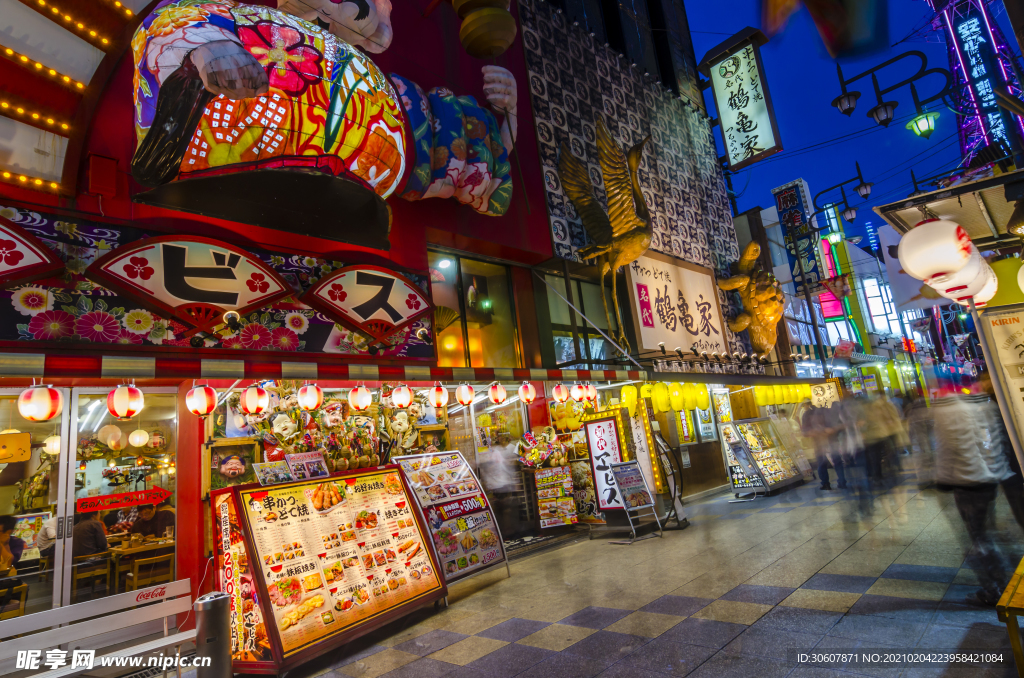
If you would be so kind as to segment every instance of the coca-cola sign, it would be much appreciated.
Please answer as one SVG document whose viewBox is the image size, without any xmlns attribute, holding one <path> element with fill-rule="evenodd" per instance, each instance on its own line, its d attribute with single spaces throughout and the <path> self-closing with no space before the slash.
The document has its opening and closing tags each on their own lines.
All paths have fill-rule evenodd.
<svg viewBox="0 0 1024 678">
<path fill-rule="evenodd" d="M 138 593 L 135 600 L 140 603 L 143 602 L 157 600 L 166 596 L 166 587 L 162 586 L 144 590 Z"/>
</svg>

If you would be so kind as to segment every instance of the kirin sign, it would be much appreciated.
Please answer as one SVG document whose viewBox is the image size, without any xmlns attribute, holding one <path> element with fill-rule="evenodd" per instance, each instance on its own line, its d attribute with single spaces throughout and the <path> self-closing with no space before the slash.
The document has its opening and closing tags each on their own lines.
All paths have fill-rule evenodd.
<svg viewBox="0 0 1024 678">
<path fill-rule="evenodd" d="M 434 306 L 419 287 L 403 276 L 387 269 L 370 265 L 361 265 L 342 268 L 322 279 L 302 296 L 301 301 L 330 317 L 381 342 L 389 336 L 424 315 L 432 312 Z"/>
<path fill-rule="evenodd" d="M 243 314 L 261 308 L 292 294 L 292 289 L 274 270 L 254 256 L 229 244 L 201 237 L 158 236 L 120 247 L 97 260 L 84 272 L 86 277 L 108 288 L 137 299 L 156 313 L 173 316 L 192 328 L 183 335 L 188 336 L 202 331 L 209 332 L 224 322 L 223 315 L 231 310 Z"/>
</svg>

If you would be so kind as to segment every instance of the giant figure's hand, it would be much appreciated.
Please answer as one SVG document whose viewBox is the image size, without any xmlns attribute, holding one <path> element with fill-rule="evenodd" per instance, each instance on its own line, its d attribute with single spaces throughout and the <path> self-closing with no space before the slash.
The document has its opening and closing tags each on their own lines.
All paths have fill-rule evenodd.
<svg viewBox="0 0 1024 678">
<path fill-rule="evenodd" d="M 487 100 L 496 111 L 502 113 L 505 117 L 501 132 L 503 144 L 507 151 L 511 153 L 517 133 L 517 88 L 515 79 L 512 73 L 505 68 L 489 65 L 481 68 L 484 78 L 484 92 Z"/>
<path fill-rule="evenodd" d="M 229 40 L 221 40 L 203 44 L 192 51 L 191 56 L 206 89 L 212 93 L 236 100 L 254 97 L 267 92 L 269 88 L 269 80 L 266 72 L 256 59 L 239 44 Z"/>
</svg>

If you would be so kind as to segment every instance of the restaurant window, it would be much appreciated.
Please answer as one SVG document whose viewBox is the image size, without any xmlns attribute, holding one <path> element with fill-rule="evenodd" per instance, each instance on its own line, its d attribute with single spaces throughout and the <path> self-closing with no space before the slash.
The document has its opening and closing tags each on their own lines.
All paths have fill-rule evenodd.
<svg viewBox="0 0 1024 678">
<path fill-rule="evenodd" d="M 608 307 L 611 324 L 609 328 L 599 285 L 579 280 L 572 280 L 573 304 L 583 312 L 584 318 L 573 311 L 561 297 L 568 297 L 565 290 L 565 280 L 564 276 L 546 275 L 545 279 L 551 287 L 546 286 L 556 361 L 559 365 L 576 361 L 606 362 L 613 359 L 616 352 L 614 347 L 600 332 L 614 337 L 618 330 L 613 306 Z M 580 356 L 576 355 L 572 331 L 572 319 L 574 315 L 580 342 Z M 611 289 L 607 286 L 606 291 L 610 301 Z"/>
<path fill-rule="evenodd" d="M 876 333 L 889 333 L 897 335 L 902 335 L 899 318 L 891 297 L 891 293 L 888 285 L 884 283 L 879 284 L 878 280 L 874 278 L 864 278 L 863 283 L 863 290 L 871 318 L 872 325 Z"/>
<path fill-rule="evenodd" d="M 435 316 L 440 330 L 437 334 L 439 367 L 517 367 L 519 363 L 516 334 L 516 317 L 508 267 L 438 252 L 428 252 L 428 263 L 430 270 L 432 300 L 436 307 Z"/>
</svg>

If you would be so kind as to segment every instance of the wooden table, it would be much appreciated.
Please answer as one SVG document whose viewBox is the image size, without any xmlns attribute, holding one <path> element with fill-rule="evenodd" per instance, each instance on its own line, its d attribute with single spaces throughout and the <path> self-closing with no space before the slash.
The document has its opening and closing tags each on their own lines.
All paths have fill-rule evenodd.
<svg viewBox="0 0 1024 678">
<path fill-rule="evenodd" d="M 119 562 L 122 557 L 130 557 L 148 551 L 169 548 L 173 549 L 176 542 L 172 539 L 146 543 L 134 547 L 129 545 L 108 548 L 112 558 L 112 562 L 114 581 L 114 592 L 117 593 L 119 588 Z M 130 544 L 127 540 L 125 543 Z"/>
<path fill-rule="evenodd" d="M 1024 678 L 1024 653 L 1022 647 L 1017 617 L 1024 614 L 1024 563 L 1023 559 L 1016 569 L 1010 581 L 997 604 L 998 619 L 1007 625 L 1010 641 L 1019 678 Z"/>
</svg>

